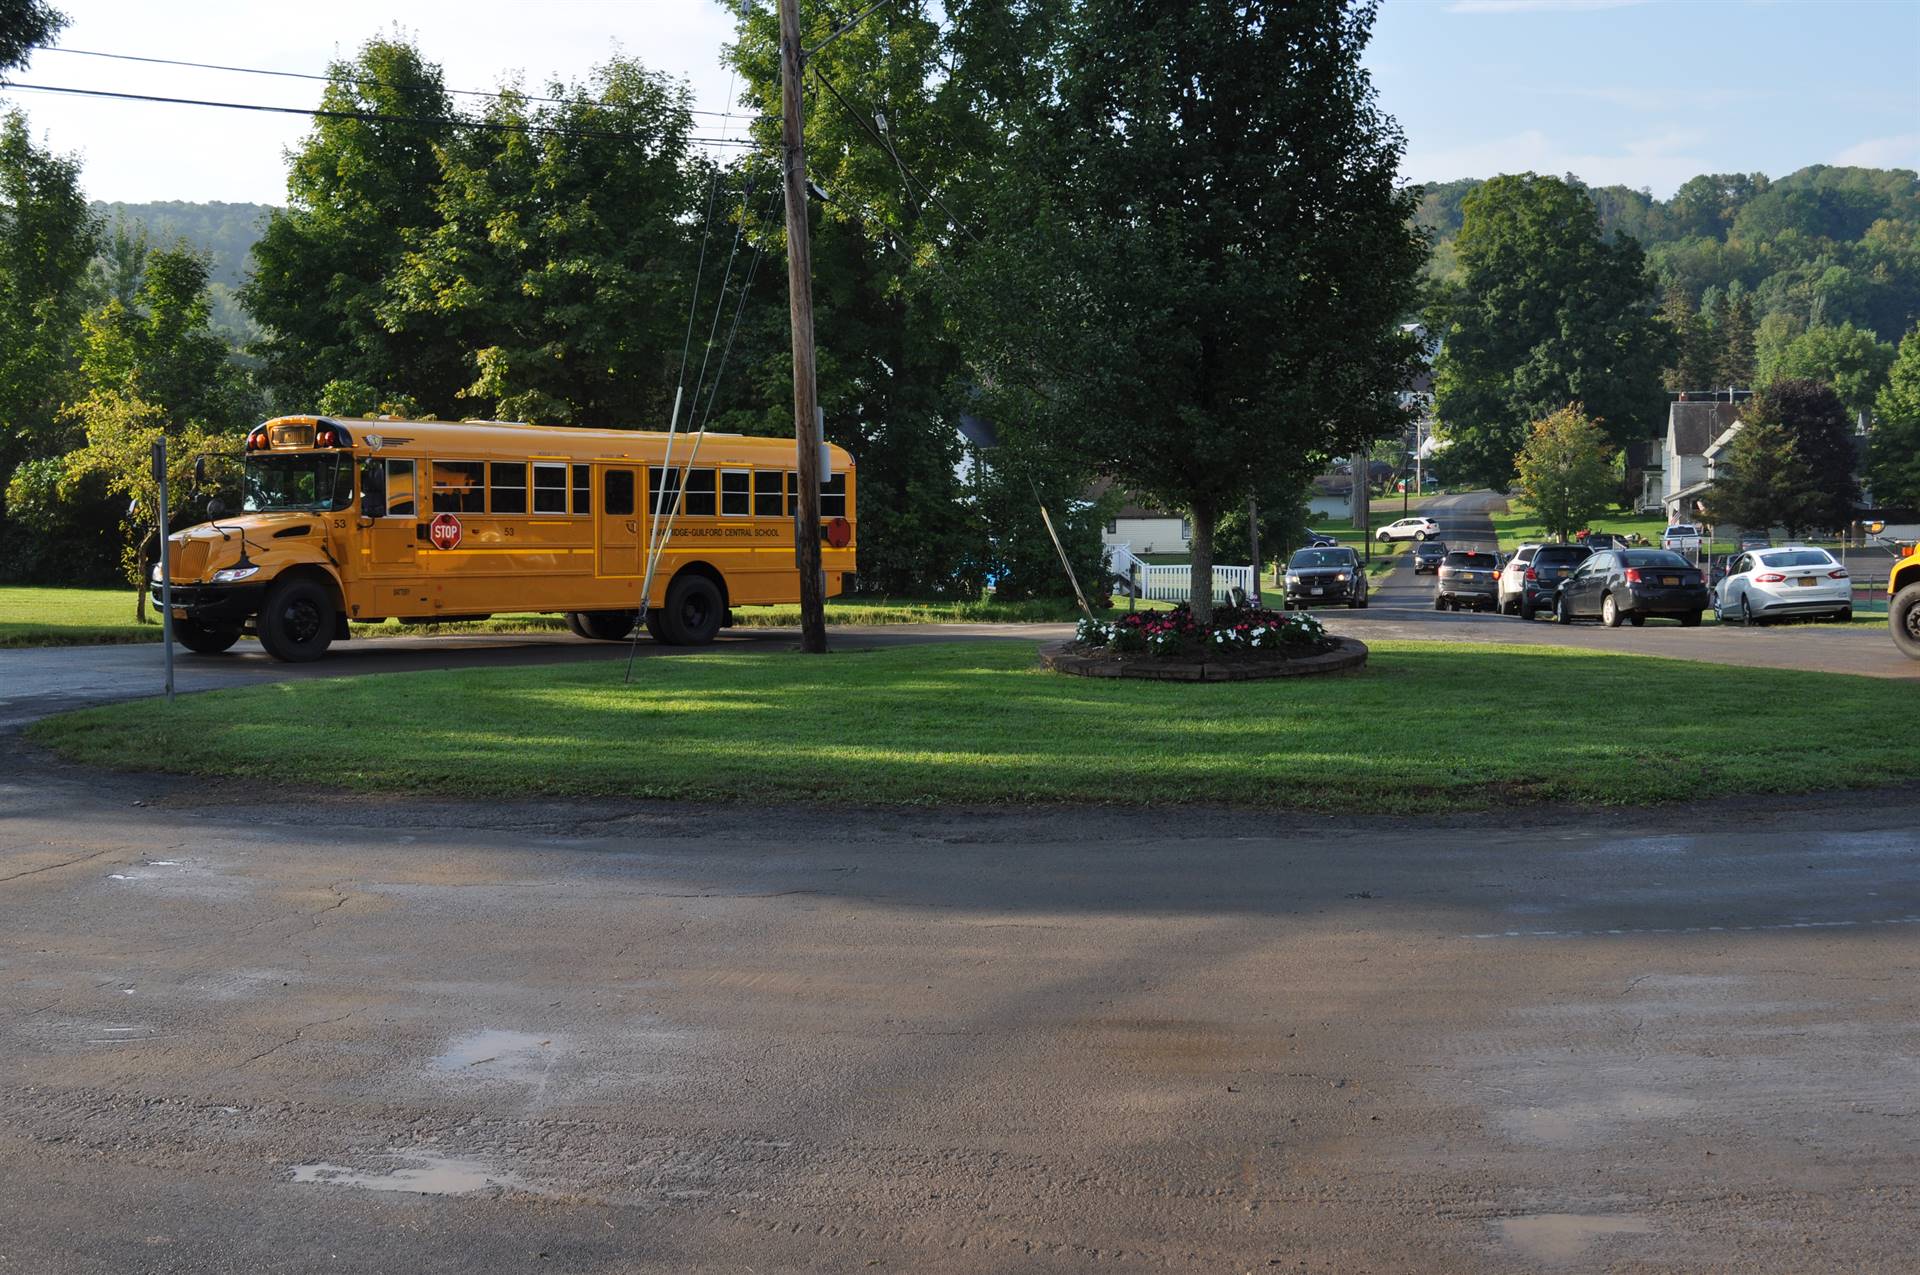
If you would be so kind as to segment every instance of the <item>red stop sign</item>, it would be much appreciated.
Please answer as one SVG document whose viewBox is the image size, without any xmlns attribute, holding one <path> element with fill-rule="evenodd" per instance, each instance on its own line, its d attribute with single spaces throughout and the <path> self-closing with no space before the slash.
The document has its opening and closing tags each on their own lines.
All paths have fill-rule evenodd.
<svg viewBox="0 0 1920 1275">
<path fill-rule="evenodd" d="M 827 522 L 825 530 L 826 538 L 830 546 L 836 548 L 843 548 L 851 541 L 852 531 L 850 523 L 844 517 L 836 517 Z"/>
<path fill-rule="evenodd" d="M 429 527 L 429 537 L 431 542 L 437 549 L 449 550 L 458 546 L 462 537 L 462 529 L 457 517 L 450 513 L 440 513 L 433 518 Z"/>
</svg>

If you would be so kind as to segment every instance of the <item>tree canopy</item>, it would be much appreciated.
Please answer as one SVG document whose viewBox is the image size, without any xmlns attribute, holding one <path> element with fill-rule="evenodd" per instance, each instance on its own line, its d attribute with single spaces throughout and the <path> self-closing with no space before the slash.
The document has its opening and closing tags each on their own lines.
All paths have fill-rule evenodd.
<svg viewBox="0 0 1920 1275">
<path fill-rule="evenodd" d="M 1874 426 L 1871 437 L 1867 477 L 1876 505 L 1920 509 L 1920 325 L 1916 325 L 1902 340 L 1886 381 L 1876 400 Z"/>
<path fill-rule="evenodd" d="M 1653 312 L 1652 281 L 1637 243 L 1627 236 L 1610 243 L 1603 237 L 1595 204 L 1584 191 L 1556 178 L 1528 174 L 1491 180 L 1464 198 L 1462 229 L 1455 245 L 1462 269 L 1461 283 L 1443 290 L 1430 309 L 1430 325 L 1444 343 L 1435 367 L 1436 417 L 1447 440 L 1446 467 L 1473 481 L 1505 487 L 1530 423 L 1572 402 L 1582 402 L 1616 444 L 1651 434 L 1666 402 L 1660 380 L 1672 334 Z"/>
<path fill-rule="evenodd" d="M 1575 403 L 1533 423 L 1527 442 L 1517 457 L 1518 487 L 1552 539 L 1568 540 L 1605 508 L 1619 485 L 1615 470 L 1615 453 L 1603 430 Z"/>
</svg>

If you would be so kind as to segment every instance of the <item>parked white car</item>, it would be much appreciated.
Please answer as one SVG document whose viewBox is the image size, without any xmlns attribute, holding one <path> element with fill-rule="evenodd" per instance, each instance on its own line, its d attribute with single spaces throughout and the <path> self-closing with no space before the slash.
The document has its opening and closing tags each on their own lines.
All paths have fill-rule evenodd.
<svg viewBox="0 0 1920 1275">
<path fill-rule="evenodd" d="M 1754 550 L 1735 557 L 1713 594 L 1715 615 L 1724 623 L 1736 618 L 1746 625 L 1795 615 L 1824 615 L 1844 621 L 1852 618 L 1852 583 L 1847 569 L 1824 549 L 1798 546 Z"/>
<path fill-rule="evenodd" d="M 1661 548 L 1683 552 L 1698 552 L 1705 547 L 1705 535 L 1699 526 L 1688 524 L 1675 524 L 1667 527 L 1661 536 Z"/>
<path fill-rule="evenodd" d="M 1375 538 L 1381 542 L 1405 540 L 1423 541 L 1440 535 L 1440 525 L 1435 518 L 1423 516 L 1414 516 L 1401 519 L 1379 529 Z"/>
</svg>

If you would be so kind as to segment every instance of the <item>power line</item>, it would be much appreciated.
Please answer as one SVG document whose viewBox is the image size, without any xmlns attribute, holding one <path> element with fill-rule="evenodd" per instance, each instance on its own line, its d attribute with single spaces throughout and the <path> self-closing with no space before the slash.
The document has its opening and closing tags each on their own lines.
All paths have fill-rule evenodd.
<svg viewBox="0 0 1920 1275">
<path fill-rule="evenodd" d="M 311 73 L 220 64 L 43 45 L 35 47 L 36 51 L 58 53 L 140 63 L 333 83 L 344 83 L 402 91 L 412 91 L 410 86 L 397 85 L 369 77 Z M 452 95 L 500 99 L 515 98 L 533 103 L 571 104 L 577 100 L 506 92 L 441 88 L 442 92 Z M 689 114 L 731 119 L 736 112 L 687 108 Z"/>
<path fill-rule="evenodd" d="M 638 140 L 639 134 L 533 124 L 515 124 L 458 117 L 439 118 L 401 115 L 383 112 L 294 107 L 142 94 L 16 82 L 8 82 L 4 88 L 129 101 L 185 105 L 334 119 L 403 123 L 473 129 L 494 132 L 612 140 Z M 757 147 L 753 139 L 689 136 L 688 141 L 703 145 Z"/>
</svg>

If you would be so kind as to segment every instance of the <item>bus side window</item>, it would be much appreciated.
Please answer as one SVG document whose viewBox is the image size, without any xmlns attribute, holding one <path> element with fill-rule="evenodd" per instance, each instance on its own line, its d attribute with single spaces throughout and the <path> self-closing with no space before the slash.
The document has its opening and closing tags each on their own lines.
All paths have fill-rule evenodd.
<svg viewBox="0 0 1920 1275">
<path fill-rule="evenodd" d="M 362 497 L 361 513 L 363 517 L 376 518 L 386 516 L 386 497 L 385 464 L 381 459 L 369 457 L 363 460 L 361 481 Z"/>
<path fill-rule="evenodd" d="M 749 516 L 752 511 L 751 486 L 752 474 L 748 471 L 721 471 L 720 513 L 724 516 Z"/>
<path fill-rule="evenodd" d="M 573 494 L 572 513 L 576 515 L 586 515 L 592 512 L 591 468 L 587 465 L 575 464 L 572 468 L 572 480 Z"/>
<path fill-rule="evenodd" d="M 565 464 L 535 462 L 534 467 L 534 512 L 538 514 L 565 514 L 567 510 L 567 488 L 568 470 Z"/>
<path fill-rule="evenodd" d="M 798 517 L 798 499 L 799 477 L 798 473 L 790 470 L 786 475 L 786 517 L 791 518 Z"/>
<path fill-rule="evenodd" d="M 432 461 L 432 506 L 435 513 L 485 513 L 485 464 L 477 461 L 437 461 Z"/>
<path fill-rule="evenodd" d="M 386 517 L 413 517 L 415 513 L 415 462 L 410 459 L 390 459 L 385 462 L 386 468 Z"/>
<path fill-rule="evenodd" d="M 782 517 L 783 494 L 782 489 L 782 474 L 776 471 L 756 471 L 753 475 L 753 512 L 756 517 Z"/>
<path fill-rule="evenodd" d="M 657 511 L 662 518 L 672 516 L 676 511 L 681 475 L 681 470 L 656 466 L 649 469 L 648 510 L 650 515 Z"/>
<path fill-rule="evenodd" d="M 693 469 L 686 472 L 686 490 L 682 512 L 687 516 L 706 517 L 715 516 L 716 510 L 715 471 L 711 469 Z"/>
<path fill-rule="evenodd" d="M 633 472 L 622 469 L 609 469 L 605 476 L 605 512 L 610 516 L 630 516 L 634 511 L 634 487 Z"/>
<path fill-rule="evenodd" d="M 490 464 L 490 511 L 496 514 L 523 514 L 527 512 L 527 466 L 523 463 L 495 463 Z"/>
<path fill-rule="evenodd" d="M 846 517 L 846 476 L 843 470 L 821 484 L 820 513 L 823 518 Z"/>
</svg>

